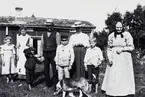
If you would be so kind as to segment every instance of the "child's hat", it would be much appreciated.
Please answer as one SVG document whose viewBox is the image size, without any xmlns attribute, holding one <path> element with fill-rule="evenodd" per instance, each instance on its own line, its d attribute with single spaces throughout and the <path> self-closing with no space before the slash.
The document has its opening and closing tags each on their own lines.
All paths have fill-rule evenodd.
<svg viewBox="0 0 145 97">
<path fill-rule="evenodd" d="M 62 35 L 61 37 L 61 41 L 67 41 L 68 40 L 68 36 L 66 35 Z"/>
<path fill-rule="evenodd" d="M 19 31 L 25 30 L 26 32 L 27 28 L 23 26 L 22 26 L 19 28 Z"/>
</svg>

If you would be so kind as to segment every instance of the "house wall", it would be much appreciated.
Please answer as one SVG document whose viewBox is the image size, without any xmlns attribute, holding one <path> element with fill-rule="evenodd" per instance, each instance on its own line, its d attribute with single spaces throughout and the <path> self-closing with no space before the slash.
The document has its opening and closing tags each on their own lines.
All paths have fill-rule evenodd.
<svg viewBox="0 0 145 97">
<path fill-rule="evenodd" d="M 32 42 L 34 47 L 36 48 L 37 52 L 39 51 L 38 48 L 39 50 L 40 41 L 42 33 L 46 32 L 46 28 L 42 27 L 43 28 L 39 27 L 30 27 L 34 30 L 30 31 L 28 29 L 27 35 L 28 33 L 31 37 L 32 35 Z M 12 38 L 13 39 L 12 43 L 16 45 L 17 41 L 15 40 L 17 40 L 17 36 L 19 33 L 19 28 L 21 27 L 15 26 L 9 26 L 8 29 L 8 36 L 9 34 Z M 60 33 L 60 35 L 68 35 L 69 37 L 76 32 L 71 32 L 71 28 L 64 28 L 58 27 L 60 28 L 55 28 L 53 29 Z M 4 42 L 3 41 L 6 36 L 6 26 L 0 26 L 0 44 L 1 46 Z M 89 35 L 91 31 L 91 28 L 83 28 L 82 32 L 83 31 L 85 33 Z"/>
<path fill-rule="evenodd" d="M 16 35 L 18 32 L 19 28 L 17 27 L 8 27 L 8 35 L 12 37 L 12 43 L 15 44 L 16 44 L 16 38 L 17 40 Z M 6 26 L 0 26 L 0 45 L 4 44 L 4 41 L 3 41 L 6 36 Z"/>
<path fill-rule="evenodd" d="M 5 29 L 6 31 L 5 27 L 0 27 L 0 45 L 1 45 L 5 42 L 3 41 L 5 36 L 6 36 Z"/>
</svg>

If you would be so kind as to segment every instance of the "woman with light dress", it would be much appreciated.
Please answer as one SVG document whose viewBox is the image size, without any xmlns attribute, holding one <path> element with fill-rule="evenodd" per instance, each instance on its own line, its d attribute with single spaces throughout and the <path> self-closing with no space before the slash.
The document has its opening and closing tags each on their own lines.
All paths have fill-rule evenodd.
<svg viewBox="0 0 145 97">
<path fill-rule="evenodd" d="M 133 39 L 131 35 L 128 31 L 124 31 L 123 26 L 121 22 L 117 22 L 116 27 L 116 31 L 110 34 L 108 38 L 108 49 L 107 53 L 110 64 L 107 66 L 104 79 L 103 82 L 102 87 L 101 89 L 105 91 L 107 96 L 110 97 L 122 96 L 126 97 L 133 96 L 135 93 L 135 88 L 134 75 L 132 59 L 131 53 L 134 49 Z"/>
<path fill-rule="evenodd" d="M 4 43 L 5 44 L 1 45 L 1 51 L 0 55 L 1 53 L 2 63 L 2 75 L 6 75 L 7 77 L 7 82 L 11 81 L 12 82 L 13 82 L 14 76 L 14 75 L 16 72 L 15 57 L 16 51 L 15 53 L 15 48 L 14 44 L 11 43 L 12 38 L 9 36 L 8 36 L 4 39 Z"/>
<path fill-rule="evenodd" d="M 24 49 L 25 49 L 31 46 L 30 39 L 31 41 L 31 37 L 27 34 L 26 33 L 26 28 L 21 28 L 20 30 L 20 34 L 17 38 L 17 55 L 18 59 L 17 64 L 17 72 L 19 76 L 20 80 L 24 74 L 25 77 L 25 67 L 24 67 L 26 60 L 24 53 L 23 54 Z"/>
</svg>

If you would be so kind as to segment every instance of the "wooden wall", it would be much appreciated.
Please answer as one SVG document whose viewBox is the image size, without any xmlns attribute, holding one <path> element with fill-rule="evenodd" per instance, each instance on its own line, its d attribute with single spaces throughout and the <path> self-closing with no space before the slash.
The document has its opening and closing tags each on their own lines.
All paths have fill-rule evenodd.
<svg viewBox="0 0 145 97">
<path fill-rule="evenodd" d="M 16 36 L 19 31 L 19 28 L 17 27 L 8 27 L 8 35 L 12 37 L 12 43 L 15 44 L 16 44 L 16 38 L 17 40 Z M 4 26 L 0 26 L 0 45 L 4 44 L 4 41 L 3 41 L 6 36 L 6 27 Z"/>
<path fill-rule="evenodd" d="M 31 29 L 33 30 L 28 30 L 27 35 L 28 33 L 31 37 L 32 35 L 33 40 L 32 41 L 33 45 L 36 49 L 38 48 L 38 44 L 41 42 L 39 41 L 41 38 L 42 33 L 46 32 L 46 28 L 45 27 L 41 27 L 37 26 L 39 27 L 28 27 L 26 28 Z M 9 35 L 11 36 L 13 40 L 12 43 L 16 45 L 17 36 L 19 33 L 19 28 L 21 27 L 17 26 L 9 26 L 8 29 L 8 35 Z M 76 33 L 72 31 L 72 28 L 68 27 L 54 27 L 54 31 L 55 30 L 61 34 L 59 35 L 68 35 L 69 37 L 73 34 Z M 0 44 L 1 46 L 4 42 L 3 41 L 6 36 L 6 26 L 0 26 Z M 83 28 L 83 29 L 82 31 L 87 34 L 90 34 L 91 32 L 91 28 Z"/>
</svg>

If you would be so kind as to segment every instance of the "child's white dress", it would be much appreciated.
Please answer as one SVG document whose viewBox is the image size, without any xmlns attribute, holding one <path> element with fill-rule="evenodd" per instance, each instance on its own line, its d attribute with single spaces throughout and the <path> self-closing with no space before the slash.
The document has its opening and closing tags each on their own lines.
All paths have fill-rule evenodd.
<svg viewBox="0 0 145 97">
<path fill-rule="evenodd" d="M 2 74 L 11 74 L 16 73 L 16 65 L 14 64 L 15 62 L 15 56 L 14 58 L 15 54 L 15 49 L 13 44 L 7 45 L 5 44 L 1 46 L 1 53 L 4 57 L 3 61 L 4 59 L 4 64 L 2 64 Z"/>
</svg>

